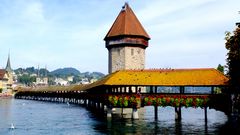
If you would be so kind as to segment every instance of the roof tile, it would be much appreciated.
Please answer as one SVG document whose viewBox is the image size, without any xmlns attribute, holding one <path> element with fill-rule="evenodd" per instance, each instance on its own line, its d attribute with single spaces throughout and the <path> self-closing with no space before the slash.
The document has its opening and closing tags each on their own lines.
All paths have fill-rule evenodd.
<svg viewBox="0 0 240 135">
<path fill-rule="evenodd" d="M 119 14 L 109 31 L 104 39 L 105 41 L 108 38 L 112 37 L 128 35 L 135 36 L 140 36 L 144 37 L 148 39 L 150 39 L 149 35 L 147 33 L 144 29 L 143 27 L 132 10 L 127 3 L 125 5 Z"/>
<path fill-rule="evenodd" d="M 223 86 L 227 85 L 228 79 L 228 78 L 214 68 L 202 68 L 198 69 L 165 69 L 143 70 L 125 70 L 117 71 L 94 83 L 89 85 L 88 87 L 85 87 L 85 89 L 89 89 L 100 86 L 107 85 L 112 86 L 110 85 L 121 86 L 174 86 Z"/>
</svg>

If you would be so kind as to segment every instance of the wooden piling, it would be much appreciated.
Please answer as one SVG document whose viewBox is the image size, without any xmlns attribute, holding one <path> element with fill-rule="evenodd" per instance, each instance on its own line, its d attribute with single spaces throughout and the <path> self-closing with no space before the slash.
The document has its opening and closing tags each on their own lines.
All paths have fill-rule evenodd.
<svg viewBox="0 0 240 135">
<path fill-rule="evenodd" d="M 207 107 L 204 107 L 204 111 L 205 121 L 206 123 L 208 118 L 207 117 Z"/>
<path fill-rule="evenodd" d="M 154 107 L 154 112 L 155 120 L 158 120 L 158 106 L 156 104 Z"/>
</svg>

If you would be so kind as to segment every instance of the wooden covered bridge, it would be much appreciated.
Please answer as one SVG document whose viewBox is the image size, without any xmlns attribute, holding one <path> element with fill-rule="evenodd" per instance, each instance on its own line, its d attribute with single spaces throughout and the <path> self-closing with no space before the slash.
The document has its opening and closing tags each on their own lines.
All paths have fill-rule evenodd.
<svg viewBox="0 0 240 135">
<path fill-rule="evenodd" d="M 206 69 L 162 69 L 140 70 L 120 70 L 106 76 L 100 80 L 94 83 L 86 85 L 59 86 L 55 86 L 32 88 L 20 88 L 15 95 L 15 98 L 22 99 L 39 100 L 44 101 L 63 102 L 81 104 L 85 105 L 87 107 L 99 110 L 101 112 L 105 112 L 102 114 L 107 114 L 107 117 L 112 117 L 113 108 L 120 108 L 122 109 L 121 113 L 127 113 L 123 109 L 131 108 L 130 112 L 133 119 L 139 119 L 138 113 L 139 109 L 145 106 L 154 106 L 155 110 L 155 118 L 158 118 L 158 106 L 163 106 L 161 107 L 170 106 L 175 107 L 176 117 L 177 119 L 181 119 L 181 107 L 202 107 L 205 111 L 205 117 L 207 120 L 207 107 L 223 110 L 227 110 L 230 102 L 229 96 L 219 91 L 227 86 L 228 78 L 215 69 L 208 68 Z"/>
</svg>

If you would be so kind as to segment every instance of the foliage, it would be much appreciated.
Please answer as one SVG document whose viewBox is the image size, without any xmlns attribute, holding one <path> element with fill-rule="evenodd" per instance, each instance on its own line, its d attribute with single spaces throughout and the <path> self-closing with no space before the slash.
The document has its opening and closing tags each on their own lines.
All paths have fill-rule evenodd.
<svg viewBox="0 0 240 135">
<path fill-rule="evenodd" d="M 71 75 L 75 76 L 80 75 L 80 73 L 77 69 L 73 68 L 60 68 L 58 69 L 57 69 L 53 71 L 50 73 L 51 75 L 60 76 L 67 76 Z"/>
<path fill-rule="evenodd" d="M 224 65 L 223 67 L 220 63 L 217 68 L 217 70 L 223 73 L 224 73 Z"/>
<path fill-rule="evenodd" d="M 229 82 L 229 84 L 231 88 L 232 92 L 237 93 L 235 92 L 239 92 L 240 84 L 240 49 L 240 28 L 239 25 L 233 33 L 233 36 L 230 32 L 226 32 L 226 36 L 225 37 L 226 41 L 225 45 L 227 50 L 228 50 L 227 57 L 227 61 L 228 73 L 227 73 L 230 79 Z"/>
<path fill-rule="evenodd" d="M 38 75 L 39 74 L 41 76 L 45 76 L 49 74 L 49 71 L 48 70 L 43 68 L 39 69 L 35 69 L 34 67 L 27 67 L 26 69 L 22 68 L 19 68 L 13 71 L 18 75 L 23 74 L 28 74 L 29 75 L 34 74 Z"/>
<path fill-rule="evenodd" d="M 143 98 L 143 104 L 146 106 L 154 105 L 155 106 L 164 106 L 162 107 L 168 106 L 172 106 L 177 107 L 181 106 L 190 107 L 202 107 L 206 106 L 209 100 L 210 99 L 206 96 L 168 96 L 163 95 L 161 96 L 148 96 Z"/>
<path fill-rule="evenodd" d="M 109 102 L 111 106 L 116 107 L 140 107 L 141 100 L 139 96 L 137 95 L 112 95 L 108 96 L 108 102 Z"/>
<path fill-rule="evenodd" d="M 26 75 L 25 74 L 23 75 L 18 77 L 18 81 L 23 84 L 30 85 L 34 82 L 35 82 L 36 78 L 37 77 Z"/>
<path fill-rule="evenodd" d="M 35 83 L 35 79 L 38 74 L 41 77 L 48 77 L 48 81 L 49 85 L 53 85 L 56 83 L 54 82 L 57 77 L 59 77 L 66 80 L 68 76 L 73 76 L 73 82 L 70 83 L 74 84 L 78 83 L 83 79 L 81 78 L 86 78 L 89 80 L 93 78 L 99 79 L 103 77 L 105 75 L 99 72 L 92 72 L 79 73 L 81 72 L 74 68 L 64 68 L 55 70 L 51 72 L 44 68 L 38 69 L 33 68 L 35 67 L 28 67 L 26 68 L 19 68 L 13 71 L 16 73 L 18 80 L 18 82 L 28 85 L 32 84 L 33 80 L 34 80 Z"/>
<path fill-rule="evenodd" d="M 0 88 L 0 93 L 2 93 L 2 88 Z"/>
<path fill-rule="evenodd" d="M 208 105 L 209 100 L 208 96 L 172 96 L 168 95 L 154 96 L 146 96 L 141 98 L 140 96 L 136 95 L 109 95 L 107 99 L 108 99 L 108 104 L 109 102 L 111 106 L 116 107 L 140 107 L 142 102 L 142 105 L 147 106 L 160 106 L 164 107 L 169 106 L 177 107 L 181 106 L 190 107 L 204 107 Z"/>
</svg>

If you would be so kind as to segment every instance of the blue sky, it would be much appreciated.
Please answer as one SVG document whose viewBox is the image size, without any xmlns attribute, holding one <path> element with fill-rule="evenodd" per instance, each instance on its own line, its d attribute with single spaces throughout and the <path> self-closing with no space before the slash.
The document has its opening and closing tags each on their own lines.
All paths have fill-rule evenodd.
<svg viewBox="0 0 240 135">
<path fill-rule="evenodd" d="M 14 69 L 21 67 L 39 66 L 44 68 L 46 65 L 49 70 L 65 67 L 73 67 L 78 69 L 82 72 L 89 71 L 99 71 L 107 74 L 108 62 L 108 52 L 105 47 L 104 38 L 125 2 L 124 0 L 27 0 L 0 0 L 0 67 L 5 67 L 9 49 L 11 53 L 11 64 Z M 235 23 L 240 20 L 240 14 L 238 14 L 240 2 L 239 0 L 170 0 L 128 0 L 129 4 L 148 33 L 151 38 L 149 46 L 146 50 L 146 68 L 196 68 L 217 67 L 218 64 L 225 64 L 226 53 L 224 37 L 225 31 L 233 31 L 235 28 Z"/>
</svg>

